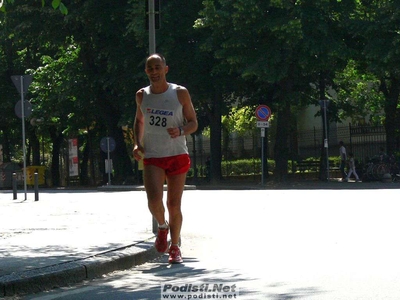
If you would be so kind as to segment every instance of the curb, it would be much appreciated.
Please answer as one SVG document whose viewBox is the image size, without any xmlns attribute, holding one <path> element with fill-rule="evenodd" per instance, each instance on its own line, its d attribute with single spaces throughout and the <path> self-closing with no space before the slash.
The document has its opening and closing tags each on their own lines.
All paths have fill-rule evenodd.
<svg viewBox="0 0 400 300">
<path fill-rule="evenodd" d="M 5 275 L 0 277 L 0 298 L 4 297 L 28 294 L 32 294 L 65 286 L 100 277 L 105 274 L 119 270 L 125 270 L 144 263 L 162 255 L 155 250 L 154 245 L 155 236 L 150 239 L 131 245 L 111 250 L 85 258 L 32 270 Z"/>
</svg>

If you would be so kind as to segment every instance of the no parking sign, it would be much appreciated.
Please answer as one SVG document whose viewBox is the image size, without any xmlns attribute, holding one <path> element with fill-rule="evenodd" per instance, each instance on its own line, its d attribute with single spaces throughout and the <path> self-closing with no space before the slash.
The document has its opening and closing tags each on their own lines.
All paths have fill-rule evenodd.
<svg viewBox="0 0 400 300">
<path fill-rule="evenodd" d="M 271 114 L 271 109 L 266 105 L 260 105 L 255 109 L 255 114 L 257 119 L 257 123 L 256 125 L 261 128 L 261 137 L 262 141 L 261 154 L 262 172 L 261 178 L 261 184 L 264 185 L 264 173 L 265 167 L 264 150 L 264 146 L 265 128 L 269 128 L 269 124 L 268 119 L 270 118 Z"/>
<path fill-rule="evenodd" d="M 271 109 L 266 105 L 260 105 L 256 108 L 255 113 L 256 117 L 258 121 L 268 121 L 271 115 Z"/>
</svg>

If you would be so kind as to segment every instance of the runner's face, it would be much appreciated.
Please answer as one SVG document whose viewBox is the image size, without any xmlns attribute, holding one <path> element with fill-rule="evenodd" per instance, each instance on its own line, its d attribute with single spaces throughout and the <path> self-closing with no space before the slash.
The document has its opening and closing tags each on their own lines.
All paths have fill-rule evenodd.
<svg viewBox="0 0 400 300">
<path fill-rule="evenodd" d="M 148 59 L 146 63 L 146 67 L 145 71 L 151 83 L 161 82 L 164 81 L 166 76 L 165 76 L 168 71 L 168 66 L 165 66 L 165 65 L 161 59 L 157 56 L 153 56 Z"/>
</svg>

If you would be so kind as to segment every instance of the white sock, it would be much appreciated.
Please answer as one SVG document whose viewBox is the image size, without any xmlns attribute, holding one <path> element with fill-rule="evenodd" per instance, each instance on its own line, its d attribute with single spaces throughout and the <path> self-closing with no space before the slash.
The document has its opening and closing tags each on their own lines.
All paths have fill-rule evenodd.
<svg viewBox="0 0 400 300">
<path fill-rule="evenodd" d="M 163 224 L 158 226 L 159 228 L 164 229 L 168 228 L 168 223 L 166 222 Z"/>
</svg>

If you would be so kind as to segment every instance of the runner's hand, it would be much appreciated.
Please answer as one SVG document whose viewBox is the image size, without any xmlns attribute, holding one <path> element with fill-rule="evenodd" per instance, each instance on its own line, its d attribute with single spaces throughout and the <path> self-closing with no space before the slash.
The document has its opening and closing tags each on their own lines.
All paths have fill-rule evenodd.
<svg viewBox="0 0 400 300">
<path fill-rule="evenodd" d="M 135 160 L 140 161 L 142 158 L 143 160 L 144 152 L 144 148 L 141 146 L 136 145 L 133 150 L 133 156 Z"/>
</svg>

